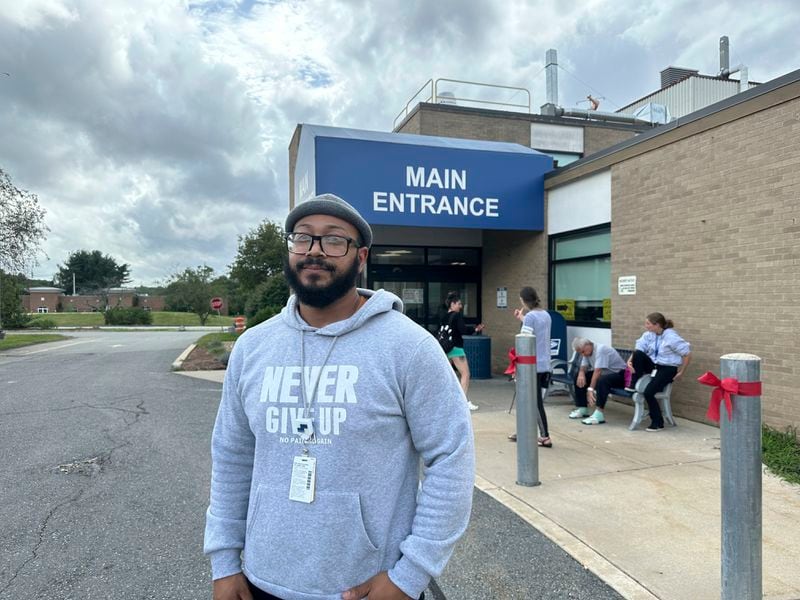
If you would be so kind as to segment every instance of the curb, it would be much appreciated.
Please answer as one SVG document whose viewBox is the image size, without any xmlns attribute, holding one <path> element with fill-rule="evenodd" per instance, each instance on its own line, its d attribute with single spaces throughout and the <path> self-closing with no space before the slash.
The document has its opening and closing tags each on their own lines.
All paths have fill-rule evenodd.
<svg viewBox="0 0 800 600">
<path fill-rule="evenodd" d="M 196 344 L 193 343 L 188 346 L 178 357 L 172 364 L 172 370 L 180 370 L 183 363 L 192 351 L 196 348 Z"/>
<path fill-rule="evenodd" d="M 502 486 L 499 487 L 490 481 L 476 474 L 475 487 L 506 507 L 561 548 L 587 569 L 628 600 L 658 600 L 656 596 L 638 581 L 618 567 L 614 563 L 578 538 L 574 534 L 546 516 Z"/>
</svg>

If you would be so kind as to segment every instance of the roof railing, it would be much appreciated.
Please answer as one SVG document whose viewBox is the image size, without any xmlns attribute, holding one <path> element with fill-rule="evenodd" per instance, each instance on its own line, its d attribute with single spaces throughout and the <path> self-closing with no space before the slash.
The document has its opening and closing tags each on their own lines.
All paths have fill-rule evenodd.
<svg viewBox="0 0 800 600">
<path fill-rule="evenodd" d="M 529 114 L 531 110 L 531 95 L 529 90 L 525 88 L 443 78 L 428 80 L 411 98 L 395 118 L 393 124 L 393 131 L 397 126 L 398 122 L 402 122 L 416 105 L 422 102 L 429 102 L 447 104 L 469 103 L 481 106 L 488 105 L 516 109 L 524 109 Z M 481 89 L 510 90 L 515 92 L 511 97 L 504 101 L 492 100 L 477 97 L 457 96 L 451 91 L 440 91 L 439 84 L 443 83 L 467 86 L 476 86 Z M 527 100 L 526 102 L 510 102 L 520 91 L 524 94 Z M 423 92 L 427 92 L 423 99 L 418 99 Z"/>
</svg>

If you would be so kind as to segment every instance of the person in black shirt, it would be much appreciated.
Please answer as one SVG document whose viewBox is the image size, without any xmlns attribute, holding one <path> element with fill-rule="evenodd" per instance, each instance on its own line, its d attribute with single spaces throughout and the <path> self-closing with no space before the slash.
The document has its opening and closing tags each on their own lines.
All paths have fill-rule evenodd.
<svg viewBox="0 0 800 600">
<path fill-rule="evenodd" d="M 447 355 L 459 375 L 460 382 L 465 395 L 468 391 L 470 379 L 470 372 L 464 348 L 463 336 L 481 332 L 484 327 L 483 323 L 473 327 L 467 326 L 464 320 L 462 312 L 463 308 L 463 303 L 458 292 L 450 291 L 447 296 L 445 303 L 448 311 L 441 323 L 446 324 L 452 332 L 454 347 Z M 472 411 L 478 410 L 479 406 L 468 400 L 468 408 Z"/>
</svg>

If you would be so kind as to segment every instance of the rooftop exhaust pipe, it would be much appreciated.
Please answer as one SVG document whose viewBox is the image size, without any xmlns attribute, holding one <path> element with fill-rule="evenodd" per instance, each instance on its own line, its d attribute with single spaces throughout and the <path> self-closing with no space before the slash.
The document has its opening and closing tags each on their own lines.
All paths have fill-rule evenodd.
<svg viewBox="0 0 800 600">
<path fill-rule="evenodd" d="M 546 102 L 549 104 L 558 105 L 558 68 L 557 51 L 554 49 L 550 49 L 546 51 L 546 64 L 545 68 L 546 74 Z"/>
<path fill-rule="evenodd" d="M 722 36 L 720 39 L 719 48 L 720 74 L 724 73 L 729 71 L 730 67 L 729 58 L 729 38 L 726 36 Z"/>
<path fill-rule="evenodd" d="M 729 38 L 723 35 L 720 39 L 720 71 L 718 76 L 722 78 L 729 79 L 730 75 L 739 71 L 740 76 L 739 85 L 739 91 L 740 93 L 749 89 L 749 84 L 748 69 L 745 65 L 741 64 L 732 69 L 730 68 L 729 55 Z"/>
<path fill-rule="evenodd" d="M 574 109 L 564 109 L 558 105 L 558 66 L 557 51 L 549 48 L 546 52 L 546 64 L 545 68 L 546 82 L 546 97 L 547 103 L 540 107 L 540 114 L 547 116 L 580 118 L 590 120 L 621 123 L 648 123 L 629 115 L 592 110 Z"/>
</svg>

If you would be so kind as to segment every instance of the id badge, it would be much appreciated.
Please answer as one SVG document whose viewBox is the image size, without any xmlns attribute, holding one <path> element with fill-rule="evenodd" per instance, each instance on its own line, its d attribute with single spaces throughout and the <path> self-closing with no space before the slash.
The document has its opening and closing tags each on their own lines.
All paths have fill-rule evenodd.
<svg viewBox="0 0 800 600">
<path fill-rule="evenodd" d="M 314 428 L 313 419 L 306 417 L 296 419 L 293 424 L 293 433 L 298 436 L 304 441 L 308 441 L 312 439 L 314 435 Z"/>
<path fill-rule="evenodd" d="M 307 503 L 313 502 L 314 498 L 316 470 L 316 458 L 311 456 L 298 456 L 294 458 L 291 480 L 289 499 L 295 501 Z"/>
<path fill-rule="evenodd" d="M 657 368 L 654 368 L 651 373 L 651 377 L 655 377 L 657 373 Z"/>
</svg>

